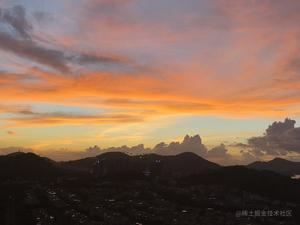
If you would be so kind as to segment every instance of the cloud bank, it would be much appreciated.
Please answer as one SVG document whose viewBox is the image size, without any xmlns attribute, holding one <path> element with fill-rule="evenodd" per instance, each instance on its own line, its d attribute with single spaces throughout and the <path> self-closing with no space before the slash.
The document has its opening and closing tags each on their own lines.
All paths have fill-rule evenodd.
<svg viewBox="0 0 300 225">
<path fill-rule="evenodd" d="M 268 155 L 277 156 L 286 155 L 289 153 L 295 153 L 300 154 L 300 127 L 295 127 L 296 121 L 291 119 L 286 118 L 283 122 L 279 121 L 280 122 L 275 122 L 267 128 L 265 133 L 263 136 L 253 137 L 248 140 L 248 145 L 251 149 L 251 153 L 258 156 Z"/>
</svg>

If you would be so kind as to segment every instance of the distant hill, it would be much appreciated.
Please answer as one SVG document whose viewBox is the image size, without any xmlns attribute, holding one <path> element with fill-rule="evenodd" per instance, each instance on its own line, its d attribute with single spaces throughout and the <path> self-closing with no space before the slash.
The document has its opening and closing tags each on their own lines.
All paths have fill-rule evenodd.
<svg viewBox="0 0 300 225">
<path fill-rule="evenodd" d="M 181 175 L 198 174 L 204 172 L 202 171 L 220 169 L 218 168 L 222 167 L 215 163 L 209 161 L 195 154 L 190 152 L 185 152 L 187 153 L 182 153 L 177 155 L 169 156 L 164 156 L 153 154 L 141 156 L 141 160 L 145 161 L 149 161 L 150 160 L 155 161 L 159 160 L 162 163 L 163 167 L 163 173 L 169 174 L 169 173 L 177 175 Z"/>
<path fill-rule="evenodd" d="M 94 157 L 90 157 L 81 159 L 63 162 L 61 162 L 62 165 L 66 167 L 81 169 L 91 169 L 98 160 L 104 159 L 113 160 L 128 159 L 130 156 L 122 152 L 107 152 L 105 153 L 104 153 Z"/>
<path fill-rule="evenodd" d="M 298 164 L 286 160 L 276 159 L 266 163 L 258 162 L 249 165 L 248 167 L 260 165 L 273 165 L 276 172 L 268 171 L 263 167 L 257 169 L 253 169 L 242 166 L 223 167 L 204 159 L 193 153 L 184 153 L 172 156 L 163 156 L 155 154 L 149 154 L 137 156 L 130 156 L 124 153 L 118 152 L 108 152 L 95 157 L 60 163 L 58 163 L 47 158 L 41 157 L 33 153 L 22 153 L 18 152 L 4 156 L 0 156 L 0 179 L 4 180 L 14 178 L 53 178 L 64 175 L 83 175 L 90 178 L 89 173 L 78 173 L 78 171 L 93 171 L 94 175 L 126 181 L 131 178 L 133 179 L 147 176 L 158 175 L 164 178 L 174 178 L 183 185 L 188 185 L 196 183 L 201 184 L 205 184 L 222 185 L 236 187 L 251 192 L 256 193 L 276 199 L 281 199 L 296 202 L 300 202 L 300 181 L 292 179 L 284 175 L 278 173 L 278 171 L 284 173 L 288 171 L 296 171 L 297 166 L 293 167 L 289 166 Z"/>
<path fill-rule="evenodd" d="M 300 173 L 300 162 L 294 162 L 280 158 L 276 158 L 272 160 L 267 162 L 257 161 L 252 163 L 247 166 L 249 168 L 260 170 L 267 170 L 279 173 L 290 176 L 297 175 L 299 175 Z"/>
<path fill-rule="evenodd" d="M 12 153 L 4 156 L 0 156 L 0 179 L 11 178 L 45 178 L 58 175 L 62 172 L 62 170 L 55 161 L 53 161 L 47 158 L 41 157 L 33 153 L 15 152 L 17 153 Z"/>
<path fill-rule="evenodd" d="M 173 156 L 165 156 L 154 154 L 148 154 L 136 156 L 130 156 L 124 153 L 120 152 L 107 152 L 95 157 L 91 157 L 89 158 L 72 161 L 64 162 L 63 165 L 67 167 L 75 168 L 88 169 L 92 169 L 98 164 L 99 166 L 104 163 L 104 169 L 107 171 L 114 171 L 114 173 L 128 173 L 135 174 L 147 171 L 152 169 L 159 166 L 159 173 L 162 175 L 166 175 L 183 176 L 202 173 L 203 171 L 219 169 L 220 167 L 218 164 L 208 161 L 193 153 L 183 153 Z"/>
<path fill-rule="evenodd" d="M 229 166 L 227 167 L 223 167 L 218 170 L 212 171 L 199 175 L 192 175 L 188 177 L 183 178 L 183 184 L 190 185 L 190 184 L 219 185 L 223 185 L 229 187 L 233 187 L 253 193 L 259 194 L 259 195 L 271 197 L 275 199 L 287 200 L 288 201 L 300 203 L 300 180 L 296 180 L 281 174 L 274 172 L 266 170 L 262 171 L 248 168 L 244 166 Z"/>
</svg>

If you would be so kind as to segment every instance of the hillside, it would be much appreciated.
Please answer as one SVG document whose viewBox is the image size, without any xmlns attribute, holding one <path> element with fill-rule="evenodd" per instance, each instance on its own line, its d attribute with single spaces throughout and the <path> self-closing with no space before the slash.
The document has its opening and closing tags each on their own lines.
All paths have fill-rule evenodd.
<svg viewBox="0 0 300 225">
<path fill-rule="evenodd" d="M 18 178 L 16 177 L 25 178 L 38 178 L 56 175 L 61 171 L 55 161 L 49 160 L 51 159 L 41 157 L 33 153 L 16 152 L 5 156 L 0 156 L 0 176 L 3 180 L 3 178 Z"/>
<path fill-rule="evenodd" d="M 274 159 L 266 162 L 258 161 L 252 163 L 247 166 L 249 168 L 260 170 L 267 170 L 279 173 L 290 176 L 297 175 L 299 175 L 300 173 L 300 162 L 294 162 L 280 158 L 276 158 Z"/>
<path fill-rule="evenodd" d="M 107 152 L 95 157 L 72 161 L 65 162 L 61 165 L 71 168 L 91 169 L 94 168 L 97 163 L 105 164 L 106 169 L 113 170 L 117 173 L 117 171 L 124 173 L 140 173 L 146 170 L 148 170 L 154 167 L 160 167 L 160 175 L 169 175 L 182 176 L 194 174 L 198 174 L 207 170 L 212 170 L 220 168 L 219 165 L 204 159 L 197 155 L 193 153 L 183 153 L 178 155 L 172 156 L 165 156 L 154 154 L 149 154 L 137 156 L 130 156 L 124 153 L 118 152 Z"/>
</svg>

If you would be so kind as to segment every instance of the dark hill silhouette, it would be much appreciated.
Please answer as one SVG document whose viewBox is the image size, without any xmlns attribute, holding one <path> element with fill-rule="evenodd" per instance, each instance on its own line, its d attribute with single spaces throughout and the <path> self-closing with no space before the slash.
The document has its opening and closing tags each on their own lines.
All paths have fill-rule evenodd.
<svg viewBox="0 0 300 225">
<path fill-rule="evenodd" d="M 84 175 L 81 173 L 77 173 L 78 168 L 90 171 L 94 171 L 97 176 L 127 181 L 129 179 L 133 179 L 155 175 L 164 178 L 175 178 L 178 182 L 182 182 L 183 185 L 188 185 L 196 183 L 203 184 L 213 184 L 236 187 L 240 189 L 270 197 L 277 199 L 281 199 L 296 202 L 300 202 L 300 181 L 292 179 L 284 175 L 270 171 L 264 170 L 262 171 L 248 168 L 244 166 L 240 166 L 222 167 L 216 164 L 206 160 L 193 153 L 184 153 L 173 156 L 163 156 L 155 154 L 149 154 L 137 156 L 130 156 L 124 153 L 118 152 L 108 152 L 95 157 L 61 163 L 57 163 L 47 158 L 41 157 L 33 153 L 22 153 L 18 152 L 4 156 L 0 156 L 0 179 L 19 178 L 55 178 L 63 175 L 67 175 L 72 171 L 72 175 Z M 275 159 L 270 162 L 281 165 L 290 161 L 280 159 Z M 75 170 L 68 170 L 64 168 L 75 168 Z M 84 173 L 85 177 L 89 177 L 87 173 Z"/>
<path fill-rule="evenodd" d="M 148 170 L 156 165 L 156 167 L 160 167 L 160 174 L 165 175 L 169 175 L 182 176 L 201 173 L 207 170 L 212 170 L 220 168 L 218 164 L 208 161 L 193 153 L 182 153 L 177 155 L 171 156 L 165 156 L 154 154 L 149 154 L 134 156 L 130 156 L 124 153 L 120 152 L 107 152 L 95 157 L 92 157 L 84 159 L 66 162 L 62 165 L 73 168 L 90 169 L 94 168 L 95 164 L 105 164 L 106 170 L 113 170 L 118 171 L 123 173 L 127 172 L 136 173 L 140 173 Z"/>
<path fill-rule="evenodd" d="M 210 170 L 218 169 L 221 167 L 217 164 L 209 161 L 195 154 L 190 152 L 185 152 L 187 153 L 183 153 L 176 155 L 171 156 L 151 155 L 145 155 L 141 157 L 145 160 L 149 158 L 149 159 L 153 158 L 153 160 L 160 160 L 160 161 L 163 165 L 163 173 L 168 174 L 172 174 L 185 175 L 202 173 L 203 171 Z"/>
<path fill-rule="evenodd" d="M 71 168 L 76 168 L 85 170 L 87 169 L 91 169 L 98 160 L 105 160 L 103 159 L 112 160 L 124 160 L 129 158 L 129 155 L 126 154 L 122 152 L 106 152 L 104 153 L 94 157 L 90 157 L 82 159 L 69 161 L 63 162 L 61 162 L 62 165 Z"/>
<path fill-rule="evenodd" d="M 58 163 L 50 159 L 45 157 L 41 157 L 33 153 L 15 152 L 17 153 L 12 153 L 4 156 L 0 156 L 0 178 L 2 179 L 27 178 L 25 179 L 32 178 L 49 178 L 67 174 L 67 171 L 61 167 Z"/>
<path fill-rule="evenodd" d="M 275 199 L 288 200 L 288 201 L 300 203 L 300 181 L 275 172 L 265 170 L 263 171 L 248 168 L 244 166 L 230 166 L 224 167 L 218 170 L 212 171 L 199 175 L 193 175 L 182 179 L 187 183 L 187 185 L 196 183 L 201 184 L 209 184 L 229 186 L 238 188 L 249 192 L 258 194 L 263 196 L 267 196 Z"/>
<path fill-rule="evenodd" d="M 166 178 L 174 178 L 183 185 L 197 184 L 229 186 L 234 187 L 253 193 L 268 197 L 296 202 L 300 202 L 300 181 L 292 179 L 284 175 L 270 171 L 261 171 L 248 168 L 245 166 L 236 166 L 222 167 L 216 164 L 206 160 L 193 153 L 184 153 L 172 156 L 165 156 L 154 154 L 148 154 L 136 156 L 130 156 L 120 152 L 107 152 L 95 157 L 75 161 L 65 162 L 64 165 L 75 167 L 79 167 L 87 169 L 95 169 L 98 175 L 105 178 L 111 178 L 119 180 L 126 180 L 132 178 L 138 178 L 145 177 L 146 172 L 151 172 Z"/>
<path fill-rule="evenodd" d="M 267 170 L 279 173 L 290 176 L 297 175 L 299 175 L 300 173 L 300 162 L 294 162 L 280 158 L 275 158 L 272 160 L 267 162 L 257 161 L 252 163 L 247 166 L 249 168 L 260 170 Z"/>
</svg>

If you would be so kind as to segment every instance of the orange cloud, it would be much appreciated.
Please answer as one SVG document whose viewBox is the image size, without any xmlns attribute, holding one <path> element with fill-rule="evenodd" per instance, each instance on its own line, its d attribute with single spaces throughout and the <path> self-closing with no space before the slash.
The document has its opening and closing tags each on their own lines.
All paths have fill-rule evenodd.
<svg viewBox="0 0 300 225">
<path fill-rule="evenodd" d="M 144 118 L 138 115 L 122 114 L 105 114 L 97 116 L 82 116 L 62 114 L 34 114 L 33 116 L 25 117 L 15 117 L 7 120 L 13 124 L 9 127 L 30 126 L 46 126 L 69 125 L 84 125 L 89 124 L 96 125 L 121 123 L 125 123 L 142 122 Z"/>
<path fill-rule="evenodd" d="M 182 80 L 176 76 L 160 77 L 141 75 L 115 74 L 105 73 L 93 73 L 77 76 L 67 76 L 45 72 L 35 69 L 33 73 L 37 81 L 33 83 L 24 82 L 26 75 L 20 75 L 16 76 L 11 80 L 4 76 L 1 80 L 2 86 L 0 93 L 3 98 L 1 111 L 18 115 L 7 120 L 16 126 L 41 125 L 78 124 L 97 124 L 141 122 L 156 117 L 164 115 L 181 115 L 185 114 L 202 115 L 245 116 L 255 116 L 259 115 L 278 116 L 284 115 L 287 113 L 299 113 L 299 109 L 289 109 L 288 107 L 298 103 L 299 98 L 295 96 L 287 98 L 272 97 L 272 91 L 282 88 L 290 88 L 291 84 L 275 82 L 268 88 L 263 87 L 238 93 L 234 96 L 228 97 L 220 95 L 210 96 L 206 93 L 195 89 L 192 83 L 190 90 L 182 89 L 191 81 L 186 75 L 186 80 Z M 88 107 L 104 108 L 112 112 L 107 114 L 83 116 L 79 115 L 55 114 L 48 113 L 44 114 L 29 114 L 19 117 L 18 114 L 24 115 L 28 108 L 19 106 L 11 106 L 13 102 L 23 105 L 35 103 L 47 103 Z M 210 83 L 210 88 L 214 89 L 218 88 L 219 83 Z M 233 90 L 234 93 L 239 90 Z M 115 111 L 119 113 L 112 113 Z"/>
<path fill-rule="evenodd" d="M 77 9 L 81 16 L 77 25 L 82 35 L 52 35 L 54 47 L 62 47 L 58 52 L 44 46 L 43 42 L 35 40 L 29 42 L 17 39 L 2 33 L 2 39 L 11 45 L 1 47 L 5 50 L 36 62 L 60 69 L 52 72 L 36 67 L 26 65 L 20 66 L 23 72 L 15 73 L 0 71 L 0 91 L 2 106 L 1 112 L 7 112 L 18 115 L 5 120 L 20 126 L 35 124 L 81 124 L 131 122 L 144 121 L 155 117 L 173 115 L 204 115 L 237 116 L 291 116 L 299 114 L 300 86 L 297 76 L 299 70 L 298 55 L 299 46 L 298 39 L 300 32 L 293 22 L 299 15 L 296 10 L 278 1 L 272 3 L 268 1 L 235 2 L 215 1 L 210 12 L 201 14 L 191 11 L 192 15 L 188 14 L 181 15 L 179 23 L 177 14 L 161 15 L 157 12 L 159 18 L 167 19 L 158 23 L 156 18 L 150 16 L 151 11 L 145 20 L 137 20 L 141 15 L 134 6 L 135 1 L 88 1 L 84 8 Z M 108 110 L 108 115 L 96 115 L 82 116 L 49 114 L 36 117 L 19 117 L 22 105 L 32 105 L 38 103 L 49 103 L 69 106 L 92 107 Z M 114 70 L 99 70 L 88 67 L 79 68 L 80 62 L 109 61 L 126 64 L 125 68 Z M 108 52 L 138 52 L 127 57 L 122 54 L 91 54 L 89 48 L 95 52 Z M 104 10 L 99 4 L 113 13 L 99 14 L 97 10 Z M 50 59 L 53 52 L 58 53 L 54 64 Z M 63 50 L 77 55 L 72 57 L 66 56 Z M 64 73 L 65 68 L 70 68 L 74 73 Z M 89 15 L 83 16 L 85 9 L 95 9 L 86 11 Z M 38 56 L 31 49 L 38 50 Z M 126 115 L 123 119 L 116 115 Z M 42 53 L 45 58 L 38 57 Z M 117 7 L 121 4 L 126 8 Z M 17 107 L 11 105 L 21 105 Z"/>
</svg>

